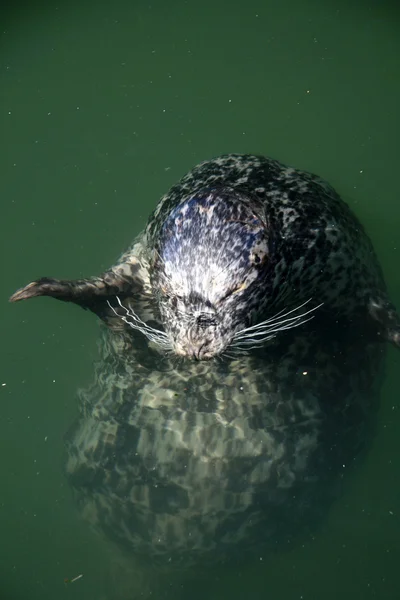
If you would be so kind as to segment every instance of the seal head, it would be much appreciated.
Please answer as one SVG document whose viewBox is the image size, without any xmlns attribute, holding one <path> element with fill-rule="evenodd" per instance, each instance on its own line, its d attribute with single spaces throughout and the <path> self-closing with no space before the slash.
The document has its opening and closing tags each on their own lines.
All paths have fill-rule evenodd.
<svg viewBox="0 0 400 600">
<path fill-rule="evenodd" d="M 188 198 L 171 211 L 161 230 L 155 250 L 152 280 L 153 290 L 166 332 L 169 336 L 175 354 L 189 358 L 208 359 L 220 354 L 229 346 L 235 333 L 249 325 L 253 307 L 260 309 L 260 290 L 265 290 L 265 285 L 260 285 L 270 270 L 270 243 L 267 224 L 256 212 L 257 203 L 244 194 L 227 187 L 204 189 Z M 258 298 L 254 303 L 251 297 Z"/>
</svg>

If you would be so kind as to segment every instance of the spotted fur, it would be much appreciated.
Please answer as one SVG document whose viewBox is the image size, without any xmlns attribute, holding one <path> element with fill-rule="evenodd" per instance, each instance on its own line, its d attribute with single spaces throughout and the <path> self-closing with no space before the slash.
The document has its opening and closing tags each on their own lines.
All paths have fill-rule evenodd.
<svg viewBox="0 0 400 600">
<path fill-rule="evenodd" d="M 284 166 L 276 161 L 252 155 L 225 155 L 195 167 L 161 199 L 146 228 L 112 268 L 100 277 L 73 281 L 41 279 L 16 292 L 13 301 L 45 294 L 78 304 L 97 313 L 109 326 L 101 328 L 100 353 L 92 384 L 79 393 L 81 415 L 68 434 L 66 472 L 84 514 L 103 533 L 129 551 L 160 563 L 182 565 L 223 560 L 287 543 L 317 522 L 338 492 L 344 473 L 368 449 L 375 421 L 385 348 L 379 339 L 399 343 L 399 318 L 388 298 L 382 274 L 370 242 L 359 222 L 331 187 L 316 176 Z M 307 322 L 295 311 L 307 302 L 303 312 L 322 304 Z M 209 360 L 177 361 L 176 356 Z M 256 336 L 259 325 L 266 339 Z"/>
</svg>

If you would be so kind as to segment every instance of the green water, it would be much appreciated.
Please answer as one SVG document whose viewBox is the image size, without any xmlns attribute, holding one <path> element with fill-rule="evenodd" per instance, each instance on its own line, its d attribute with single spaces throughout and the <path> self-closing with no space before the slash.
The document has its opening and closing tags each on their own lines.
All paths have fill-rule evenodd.
<svg viewBox="0 0 400 600">
<path fill-rule="evenodd" d="M 395 3 L 374 1 L 251 0 L 247 2 L 162 0 L 129 2 L 116 0 L 111 3 L 28 4 L 1 11 L 0 97 L 1 277 L 0 462 L 0 600 L 101 600 L 104 591 L 102 574 L 108 562 L 107 552 L 79 517 L 63 475 L 63 435 L 77 413 L 75 390 L 90 379 L 99 328 L 94 317 L 75 307 L 44 299 L 10 306 L 6 299 L 16 288 L 41 275 L 69 278 L 97 274 L 110 265 L 142 227 L 161 194 L 195 163 L 223 152 L 259 152 L 322 175 L 340 191 L 367 227 L 382 262 L 393 300 L 400 306 L 399 256 L 400 205 L 398 201 L 400 74 L 400 14 Z M 400 421 L 398 397 L 399 354 L 390 350 L 378 432 L 367 462 L 354 477 L 313 542 L 233 572 L 227 568 L 205 577 L 201 586 L 182 588 L 187 598 L 269 598 L 280 600 L 399 598 L 400 522 Z M 65 587 L 63 579 L 83 573 L 83 578 Z"/>
</svg>

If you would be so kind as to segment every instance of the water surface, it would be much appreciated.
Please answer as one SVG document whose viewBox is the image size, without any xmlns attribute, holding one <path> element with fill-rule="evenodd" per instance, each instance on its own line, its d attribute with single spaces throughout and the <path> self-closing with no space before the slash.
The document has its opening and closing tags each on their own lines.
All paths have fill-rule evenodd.
<svg viewBox="0 0 400 600">
<path fill-rule="evenodd" d="M 110 265 L 142 227 L 161 194 L 195 163 L 223 152 L 259 152 L 322 175 L 334 185 L 367 227 L 381 260 L 394 302 L 400 307 L 398 165 L 400 86 L 400 15 L 395 3 L 387 2 L 271 1 L 137 2 L 117 0 L 112 3 L 33 4 L 2 10 L 0 74 L 1 154 L 1 248 L 2 264 L 0 449 L 2 478 L 0 492 L 0 600 L 101 599 L 104 592 L 102 573 L 108 559 L 107 552 L 79 517 L 64 479 L 62 437 L 77 413 L 75 390 L 90 379 L 99 327 L 94 317 L 77 308 L 45 299 L 9 306 L 6 298 L 18 287 L 43 274 L 67 279 L 98 273 Z M 201 587 L 184 587 L 187 598 L 261 598 L 354 600 L 399 598 L 398 579 L 400 520 L 398 372 L 400 357 L 390 350 L 377 437 L 366 464 L 350 481 L 345 496 L 334 506 L 322 531 L 306 544 L 233 572 L 229 568 L 210 574 Z M 64 579 L 82 573 L 85 577 L 65 588 Z"/>
</svg>

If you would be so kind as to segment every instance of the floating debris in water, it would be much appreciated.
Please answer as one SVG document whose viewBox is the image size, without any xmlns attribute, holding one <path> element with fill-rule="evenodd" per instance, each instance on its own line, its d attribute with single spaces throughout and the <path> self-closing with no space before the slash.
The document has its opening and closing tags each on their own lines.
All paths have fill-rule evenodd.
<svg viewBox="0 0 400 600">
<path fill-rule="evenodd" d="M 80 574 L 75 577 L 71 579 L 69 578 L 65 578 L 64 580 L 64 584 L 74 583 L 76 581 L 82 578 L 83 576 L 83 574 Z"/>
</svg>

